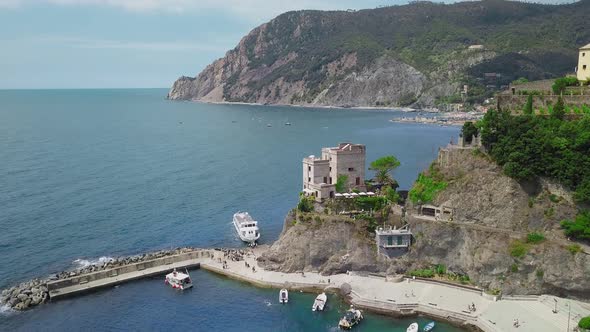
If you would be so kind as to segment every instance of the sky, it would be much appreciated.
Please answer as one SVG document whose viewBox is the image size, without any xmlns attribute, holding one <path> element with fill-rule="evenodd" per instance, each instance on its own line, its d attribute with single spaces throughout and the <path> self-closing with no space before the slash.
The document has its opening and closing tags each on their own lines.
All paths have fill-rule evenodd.
<svg viewBox="0 0 590 332">
<path fill-rule="evenodd" d="M 0 89 L 121 88 L 169 88 L 179 75 L 195 76 L 207 65 L 236 46 L 240 39 L 255 27 L 286 11 L 304 9 L 338 10 L 372 8 L 384 5 L 402 4 L 408 2 L 403 0 L 0 0 Z"/>
</svg>

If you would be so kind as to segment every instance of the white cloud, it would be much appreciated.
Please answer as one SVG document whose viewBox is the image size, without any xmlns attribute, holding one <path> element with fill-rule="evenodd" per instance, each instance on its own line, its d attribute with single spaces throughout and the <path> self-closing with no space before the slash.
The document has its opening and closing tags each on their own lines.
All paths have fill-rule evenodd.
<svg viewBox="0 0 590 332">
<path fill-rule="evenodd" d="M 0 0 L 0 7 L 8 7 L 29 6 L 37 4 L 46 4 L 70 6 L 101 6 L 118 8 L 133 12 L 173 12 L 177 13 L 214 10 L 225 11 L 252 19 L 269 19 L 286 11 L 304 9 L 340 9 L 373 7 L 383 2 L 391 4 L 398 0 L 373 0 L 365 1 L 343 0 L 301 0 L 297 1 L 289 0 L 169 0 Z"/>
</svg>

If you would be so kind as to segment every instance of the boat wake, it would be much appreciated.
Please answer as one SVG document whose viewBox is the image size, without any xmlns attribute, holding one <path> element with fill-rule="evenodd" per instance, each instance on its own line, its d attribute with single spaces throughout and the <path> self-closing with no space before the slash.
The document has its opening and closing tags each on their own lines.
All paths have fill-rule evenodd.
<svg viewBox="0 0 590 332">
<path fill-rule="evenodd" d="M 84 268 L 93 265 L 101 265 L 107 262 L 114 260 L 112 257 L 103 256 L 97 259 L 77 259 L 73 261 L 73 264 L 75 268 Z"/>
<path fill-rule="evenodd" d="M 268 307 L 272 305 L 272 303 L 270 301 L 266 300 L 264 302 Z"/>
</svg>

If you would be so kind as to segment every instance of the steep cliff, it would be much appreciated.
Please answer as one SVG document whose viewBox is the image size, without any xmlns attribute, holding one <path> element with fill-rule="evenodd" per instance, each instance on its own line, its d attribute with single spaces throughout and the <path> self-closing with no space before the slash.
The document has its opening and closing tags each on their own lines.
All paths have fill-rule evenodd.
<svg viewBox="0 0 590 332">
<path fill-rule="evenodd" d="M 590 1 L 558 6 L 492 0 L 481 2 L 465 2 L 448 5 L 423 2 L 418 2 L 407 5 L 356 11 L 301 11 L 285 13 L 253 30 L 222 58 L 215 61 L 194 78 L 182 77 L 174 84 L 168 95 L 169 99 L 280 104 L 354 106 L 431 106 L 438 103 L 456 100 L 464 84 L 471 85 L 469 100 L 485 97 L 493 92 L 485 87 L 499 87 L 521 76 L 532 79 L 549 78 L 566 73 L 575 66 L 577 45 L 586 44 L 590 38 L 590 32 L 583 28 L 590 11 Z M 484 73 L 496 73 L 491 81 L 484 81 Z M 507 65 L 516 63 L 516 67 Z"/>
<path fill-rule="evenodd" d="M 407 273 L 416 269 L 429 268 L 436 264 L 443 264 L 453 273 L 469 276 L 472 282 L 485 288 L 502 290 L 504 294 L 539 294 L 546 293 L 590 299 L 590 259 L 588 246 L 581 244 L 581 252 L 570 252 L 572 242 L 566 239 L 559 227 L 559 220 L 575 216 L 577 209 L 568 191 L 556 184 L 545 181 L 535 184 L 520 184 L 502 173 L 501 169 L 484 155 L 473 150 L 452 149 L 443 153 L 435 165 L 449 185 L 437 195 L 434 204 L 452 207 L 455 213 L 451 222 L 444 222 L 419 216 L 415 207 L 408 205 L 408 220 L 415 239 L 408 253 L 401 257 L 392 259 L 377 255 L 373 235 L 367 232 L 366 221 L 354 221 L 346 217 L 321 215 L 296 219 L 291 213 L 285 222 L 284 231 L 280 238 L 260 259 L 262 264 L 271 269 L 291 272 L 303 270 L 313 270 L 328 274 L 351 270 L 390 273 Z M 537 243 L 526 243 L 527 235 L 534 232 L 544 234 L 545 239 Z M 391 213 L 388 223 L 399 223 L 399 215 Z"/>
</svg>

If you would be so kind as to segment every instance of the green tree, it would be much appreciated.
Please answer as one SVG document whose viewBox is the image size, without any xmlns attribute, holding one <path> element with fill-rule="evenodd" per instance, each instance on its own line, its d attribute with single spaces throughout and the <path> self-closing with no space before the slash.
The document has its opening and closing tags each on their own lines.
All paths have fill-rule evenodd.
<svg viewBox="0 0 590 332">
<path fill-rule="evenodd" d="M 528 115 L 532 115 L 533 113 L 533 96 L 528 94 L 527 101 L 523 110 L 523 113 Z"/>
<path fill-rule="evenodd" d="M 474 123 L 470 121 L 466 121 L 468 122 L 465 122 L 462 128 L 461 133 L 466 143 L 471 143 L 472 141 L 473 136 L 479 135 L 478 134 L 479 130 L 478 129 L 474 124 Z"/>
<path fill-rule="evenodd" d="M 398 187 L 397 183 L 392 177 L 390 173 L 400 165 L 399 160 L 395 156 L 391 155 L 382 157 L 372 162 L 371 163 L 369 169 L 375 171 L 375 178 L 377 182 L 388 185 L 395 189 Z"/>
<path fill-rule="evenodd" d="M 348 190 L 347 185 L 348 180 L 348 176 L 346 175 L 339 175 L 337 179 L 337 181 L 335 185 L 336 192 L 341 193 L 342 193 Z"/>
<path fill-rule="evenodd" d="M 562 120 L 565 116 L 565 108 L 563 100 L 561 96 L 559 96 L 557 101 L 553 107 L 553 110 L 551 114 L 552 117 L 557 119 Z"/>
<path fill-rule="evenodd" d="M 396 190 L 389 186 L 387 186 L 382 189 L 382 190 L 385 194 L 385 196 L 389 202 L 394 203 L 398 203 L 400 199 L 400 197 Z"/>
</svg>

